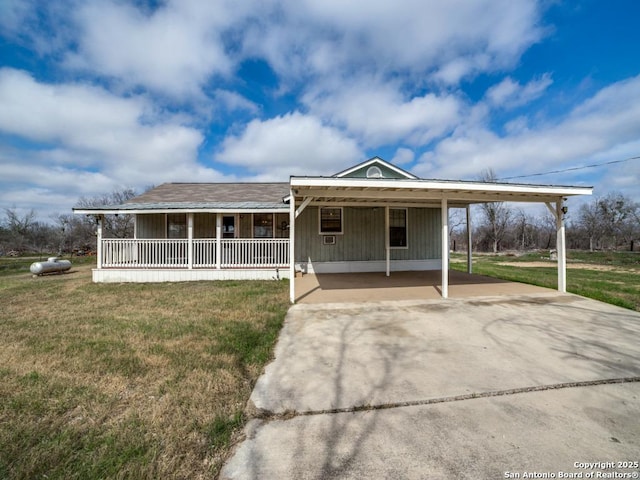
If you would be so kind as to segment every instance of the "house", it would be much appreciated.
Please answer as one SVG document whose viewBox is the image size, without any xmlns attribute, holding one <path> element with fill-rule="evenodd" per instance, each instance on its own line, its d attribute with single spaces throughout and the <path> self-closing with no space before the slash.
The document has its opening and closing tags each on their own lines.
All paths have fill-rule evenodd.
<svg viewBox="0 0 640 480">
<path fill-rule="evenodd" d="M 567 196 L 592 194 L 592 187 L 551 186 L 422 179 L 379 158 L 375 157 L 329 177 L 292 176 L 287 183 L 173 183 L 161 185 L 120 205 L 74 208 L 75 213 L 95 216 L 97 224 L 97 267 L 93 272 L 93 282 L 148 282 L 206 280 L 291 278 L 291 302 L 295 300 L 295 273 L 384 272 L 415 270 L 442 270 L 442 296 L 448 296 L 449 208 L 466 208 L 469 222 L 469 205 L 486 202 L 507 201 L 546 204 L 557 220 L 558 289 L 566 292 L 566 266 L 563 216 L 566 211 L 563 203 Z M 134 239 L 103 238 L 102 219 L 105 214 L 132 214 L 136 217 Z"/>
</svg>

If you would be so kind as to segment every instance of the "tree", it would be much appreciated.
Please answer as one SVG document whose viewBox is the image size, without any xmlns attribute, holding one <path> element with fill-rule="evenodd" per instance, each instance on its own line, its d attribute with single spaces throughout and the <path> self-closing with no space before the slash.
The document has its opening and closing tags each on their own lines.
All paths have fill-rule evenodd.
<svg viewBox="0 0 640 480">
<path fill-rule="evenodd" d="M 481 208 L 486 222 L 484 230 L 484 233 L 492 247 L 493 253 L 497 253 L 501 249 L 501 244 L 505 238 L 509 230 L 512 215 L 510 209 L 502 202 L 481 203 Z M 482 171 L 480 180 L 487 183 L 497 183 L 497 177 L 492 168 Z"/>
<path fill-rule="evenodd" d="M 637 229 L 637 212 L 638 206 L 628 198 L 618 192 L 613 192 L 598 201 L 598 210 L 601 218 L 602 230 L 603 235 L 608 241 L 609 244 L 615 249 L 621 242 L 626 244 L 632 240 Z"/>
<path fill-rule="evenodd" d="M 134 228 L 134 217 L 131 215 L 105 215 L 104 219 L 103 228 L 104 236 L 114 238 L 127 238 L 133 236 Z M 113 205 L 121 205 L 138 194 L 132 188 L 127 188 L 119 191 L 114 191 L 109 194 L 98 195 L 94 197 L 82 197 L 78 200 L 77 207 L 93 207 Z"/>
<path fill-rule="evenodd" d="M 2 239 L 3 249 L 9 250 L 24 251 L 29 249 L 29 235 L 35 223 L 36 212 L 31 210 L 23 215 L 20 215 L 15 207 L 3 209 L 5 214 L 2 223 Z"/>
<path fill-rule="evenodd" d="M 589 239 L 589 248 L 592 252 L 594 248 L 616 248 L 623 244 L 631 243 L 640 236 L 640 227 L 638 219 L 640 208 L 638 204 L 618 192 L 612 192 L 603 197 L 597 198 L 592 202 L 581 205 L 578 216 L 577 226 Z"/>
</svg>

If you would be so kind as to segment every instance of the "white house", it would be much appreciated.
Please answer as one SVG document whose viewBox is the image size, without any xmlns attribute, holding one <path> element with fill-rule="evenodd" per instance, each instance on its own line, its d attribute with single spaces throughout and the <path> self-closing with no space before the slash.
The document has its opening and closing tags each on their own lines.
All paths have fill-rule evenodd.
<svg viewBox="0 0 640 480">
<path fill-rule="evenodd" d="M 566 267 L 563 202 L 568 196 L 592 194 L 592 187 L 558 186 L 422 179 L 377 157 L 328 177 L 291 177 L 289 183 L 170 183 L 161 185 L 120 205 L 74 208 L 76 214 L 94 215 L 97 221 L 98 249 L 97 267 L 93 272 L 94 282 L 149 282 L 202 280 L 291 278 L 291 301 L 295 301 L 295 273 L 358 272 L 390 272 L 402 270 L 442 270 L 442 296 L 448 296 L 448 208 L 466 207 L 469 222 L 469 205 L 500 201 L 546 204 L 557 220 L 558 290 L 566 292 Z M 102 221 L 105 214 L 133 214 L 135 218 L 135 233 L 132 239 L 103 238 Z"/>
</svg>

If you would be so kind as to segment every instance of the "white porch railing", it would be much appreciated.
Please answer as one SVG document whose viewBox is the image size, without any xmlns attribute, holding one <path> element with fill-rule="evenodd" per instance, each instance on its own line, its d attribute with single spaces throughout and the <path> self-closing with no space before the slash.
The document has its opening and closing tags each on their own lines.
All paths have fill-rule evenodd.
<svg viewBox="0 0 640 480">
<path fill-rule="evenodd" d="M 221 242 L 221 268 L 246 267 L 258 268 L 275 267 L 285 267 L 289 265 L 289 239 L 223 239 Z"/>
<path fill-rule="evenodd" d="M 102 258 L 98 268 L 256 268 L 288 267 L 289 263 L 289 239 L 194 239 L 190 242 L 186 239 L 102 239 Z M 219 247 L 219 255 L 216 254 Z"/>
</svg>

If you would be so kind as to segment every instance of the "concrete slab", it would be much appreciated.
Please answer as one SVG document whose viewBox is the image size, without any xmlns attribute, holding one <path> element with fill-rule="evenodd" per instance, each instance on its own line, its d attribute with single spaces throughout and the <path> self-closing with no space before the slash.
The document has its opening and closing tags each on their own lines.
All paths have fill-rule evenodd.
<svg viewBox="0 0 640 480">
<path fill-rule="evenodd" d="M 441 299 L 441 270 L 431 271 L 412 271 L 392 272 L 390 277 L 378 272 L 368 273 L 310 274 L 296 276 L 296 303 L 325 303 L 350 302 Z M 541 293 L 549 292 L 549 289 L 521 283 L 502 280 L 480 275 L 471 274 L 450 270 L 449 275 L 449 298 L 461 298 L 481 296 Z"/>
<path fill-rule="evenodd" d="M 474 299 L 311 305 L 295 305 L 289 310 L 275 353 L 275 359 L 256 383 L 251 399 L 257 408 L 273 413 L 311 411 L 390 403 L 559 383 L 640 375 L 640 314 L 578 296 L 549 291 L 541 295 L 486 297 Z"/>
<path fill-rule="evenodd" d="M 482 479 L 525 478 L 524 473 L 554 473 L 555 477 L 531 476 L 527 478 L 560 478 L 559 472 L 581 474 L 614 472 L 634 474 L 638 468 L 596 468 L 576 466 L 576 462 L 600 462 L 637 461 L 640 450 L 640 383 L 549 391 L 444 403 L 434 405 L 327 415 L 299 416 L 288 420 L 254 421 L 247 429 L 247 438 L 221 472 L 221 479 Z"/>
<path fill-rule="evenodd" d="M 246 430 L 247 438 L 222 470 L 221 478 L 523 478 L 523 472 L 583 473 L 588 471 L 573 462 L 639 461 L 640 443 L 640 314 L 577 296 L 546 290 L 543 294 L 440 300 L 295 305 L 289 311 L 275 351 L 275 358 L 258 381 L 251 396 L 250 409 L 261 412 L 266 420 L 252 420 Z M 606 383 L 616 379 L 625 379 L 633 383 Z M 573 382 L 584 382 L 582 386 L 569 388 Z"/>
</svg>

